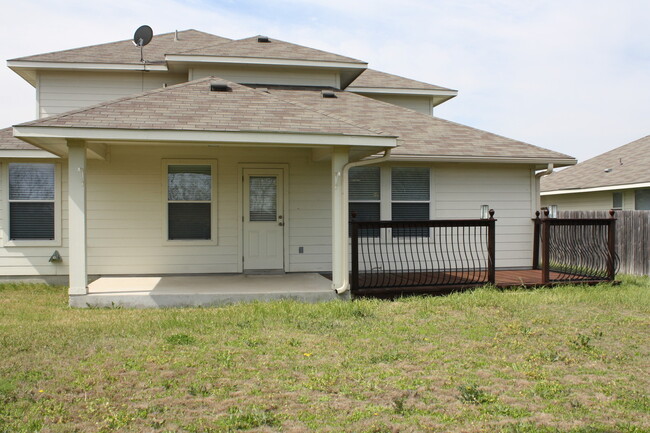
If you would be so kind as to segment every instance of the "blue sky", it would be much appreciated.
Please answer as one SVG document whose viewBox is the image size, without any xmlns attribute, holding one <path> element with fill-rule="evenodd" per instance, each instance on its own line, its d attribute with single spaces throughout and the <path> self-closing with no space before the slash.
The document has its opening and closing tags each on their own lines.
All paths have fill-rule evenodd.
<svg viewBox="0 0 650 433">
<path fill-rule="evenodd" d="M 137 27 L 146 23 L 157 33 L 193 28 L 231 38 L 241 38 L 260 34 L 365 60 L 372 68 L 459 90 L 460 95 L 436 109 L 437 116 L 569 154 L 583 160 L 650 134 L 650 3 L 646 0 L 565 0 L 561 1 L 517 0 L 305 0 L 301 1 L 213 0 L 90 0 L 21 0 L 0 0 L 5 18 L 0 34 L 0 57 L 4 59 L 130 38 Z M 3 96 L 0 106 L 0 128 L 32 119 L 35 115 L 35 90 L 5 66 L 0 72 L 0 86 Z"/>
</svg>

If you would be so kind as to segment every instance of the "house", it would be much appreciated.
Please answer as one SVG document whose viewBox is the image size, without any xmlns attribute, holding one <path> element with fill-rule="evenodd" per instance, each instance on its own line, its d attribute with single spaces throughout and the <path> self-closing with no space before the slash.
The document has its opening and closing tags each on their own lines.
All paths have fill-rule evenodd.
<svg viewBox="0 0 650 433">
<path fill-rule="evenodd" d="M 2 130 L 0 137 L 1 215 L 0 275 L 7 277 L 58 276 L 69 278 L 70 305 L 102 304 L 112 297 L 97 298 L 100 282 L 105 294 L 121 292 L 118 276 L 150 278 L 158 288 L 162 277 L 220 275 L 230 278 L 262 274 L 256 283 L 272 284 L 274 273 L 289 278 L 307 275 L 322 278 L 329 296 L 344 296 L 349 286 L 348 209 L 360 220 L 477 218 L 482 204 L 497 210 L 496 265 L 501 268 L 529 268 L 532 255 L 532 217 L 539 204 L 537 170 L 575 164 L 569 156 L 432 116 L 434 107 L 457 95 L 457 91 L 369 69 L 363 61 L 262 36 L 233 40 L 193 30 L 158 35 L 141 50 L 129 40 L 8 60 L 8 66 L 36 89 L 38 119 Z M 331 272 L 332 282 L 317 275 Z M 282 283 L 276 292 L 284 296 Z"/>
<path fill-rule="evenodd" d="M 573 166 L 541 178 L 541 202 L 543 206 L 556 205 L 559 210 L 650 210 L 650 135 L 649 135 Z"/>
</svg>

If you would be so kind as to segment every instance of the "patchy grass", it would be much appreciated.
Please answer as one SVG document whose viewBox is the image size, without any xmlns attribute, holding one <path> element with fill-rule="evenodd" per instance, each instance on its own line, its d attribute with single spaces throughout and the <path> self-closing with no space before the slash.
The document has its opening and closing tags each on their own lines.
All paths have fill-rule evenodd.
<svg viewBox="0 0 650 433">
<path fill-rule="evenodd" d="M 392 301 L 366 300 L 311 305 L 288 301 L 237 305 L 220 308 L 149 310 L 67 308 L 66 290 L 38 285 L 0 285 L 0 432 L 293 432 L 312 431 L 335 432 L 570 432 L 575 433 L 650 432 L 650 280 L 643 278 L 626 278 L 621 286 L 561 287 L 550 289 L 501 291 L 489 288 L 443 297 L 414 297 Z"/>
</svg>

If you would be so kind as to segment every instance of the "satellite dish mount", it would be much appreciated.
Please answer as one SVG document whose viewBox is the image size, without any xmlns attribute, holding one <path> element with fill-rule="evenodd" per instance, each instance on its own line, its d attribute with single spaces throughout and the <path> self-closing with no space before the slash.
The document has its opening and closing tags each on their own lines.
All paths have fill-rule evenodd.
<svg viewBox="0 0 650 433">
<path fill-rule="evenodd" d="M 143 52 L 143 47 L 151 42 L 153 36 L 153 32 L 152 28 L 147 25 L 143 25 L 138 28 L 135 33 L 133 38 L 133 42 L 136 46 L 140 47 L 141 55 L 141 62 L 145 63 Z"/>
</svg>

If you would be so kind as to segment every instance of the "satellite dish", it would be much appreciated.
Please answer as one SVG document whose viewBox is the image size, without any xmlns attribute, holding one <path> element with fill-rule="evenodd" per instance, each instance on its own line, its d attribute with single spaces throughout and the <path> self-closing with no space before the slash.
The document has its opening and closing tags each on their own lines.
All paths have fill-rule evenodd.
<svg viewBox="0 0 650 433">
<path fill-rule="evenodd" d="M 153 37 L 153 32 L 152 28 L 147 25 L 143 25 L 137 29 L 134 35 L 133 41 L 136 46 L 142 47 L 150 43 Z"/>
</svg>

